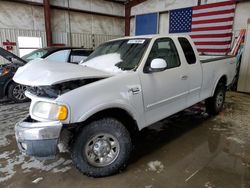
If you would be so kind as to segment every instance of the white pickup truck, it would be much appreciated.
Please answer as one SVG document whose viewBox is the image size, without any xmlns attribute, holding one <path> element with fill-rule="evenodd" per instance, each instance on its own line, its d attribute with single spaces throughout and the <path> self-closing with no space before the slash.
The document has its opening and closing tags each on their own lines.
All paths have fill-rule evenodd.
<svg viewBox="0 0 250 188">
<path fill-rule="evenodd" d="M 30 63 L 18 69 L 14 77 L 15 82 L 29 86 L 25 94 L 31 101 L 29 116 L 16 124 L 15 130 L 17 142 L 20 150 L 24 153 L 40 158 L 55 156 L 58 151 L 58 143 L 65 138 L 65 131 L 70 133 L 69 145 L 74 165 L 83 173 L 90 176 L 98 177 L 110 175 L 118 172 L 126 166 L 131 152 L 133 136 L 136 132 L 152 124 L 189 107 L 201 101 L 205 100 L 207 112 L 213 115 L 217 114 L 222 110 L 226 90 L 234 78 L 236 71 L 236 61 L 234 57 L 226 56 L 199 56 L 197 51 L 189 36 L 171 35 L 164 36 L 155 35 L 151 36 L 141 36 L 122 38 L 106 42 L 98 47 L 86 60 L 79 65 L 53 62 L 40 62 Z"/>
</svg>

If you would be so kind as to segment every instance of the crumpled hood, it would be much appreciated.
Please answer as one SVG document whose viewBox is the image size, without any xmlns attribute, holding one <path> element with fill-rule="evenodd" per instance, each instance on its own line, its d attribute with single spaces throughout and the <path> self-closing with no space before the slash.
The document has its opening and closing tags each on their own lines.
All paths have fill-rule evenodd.
<svg viewBox="0 0 250 188">
<path fill-rule="evenodd" d="M 92 68 L 84 66 L 67 63 L 59 62 L 54 62 L 43 60 L 42 61 L 36 62 L 32 62 L 28 63 L 24 66 L 19 68 L 13 78 L 14 81 L 18 83 L 23 85 L 34 86 L 47 86 L 74 80 L 84 79 L 99 78 L 103 78 L 112 76 L 111 74 Z"/>
</svg>

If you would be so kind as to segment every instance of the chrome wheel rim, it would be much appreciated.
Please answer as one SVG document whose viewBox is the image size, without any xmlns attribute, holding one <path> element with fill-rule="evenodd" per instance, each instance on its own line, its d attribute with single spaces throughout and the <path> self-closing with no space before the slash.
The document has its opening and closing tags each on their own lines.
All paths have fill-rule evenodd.
<svg viewBox="0 0 250 188">
<path fill-rule="evenodd" d="M 221 108 L 223 104 L 224 100 L 224 94 L 225 93 L 222 92 L 218 93 L 218 94 L 216 98 L 216 106 L 217 108 Z"/>
<path fill-rule="evenodd" d="M 26 89 L 26 86 L 20 85 L 19 84 L 17 85 L 13 88 L 13 97 L 21 101 L 26 99 L 26 97 L 24 93 Z"/>
<path fill-rule="evenodd" d="M 99 134 L 91 138 L 87 143 L 85 147 L 85 154 L 87 159 L 90 164 L 96 167 L 103 167 L 108 165 L 114 162 L 117 158 L 119 154 L 120 150 L 120 146 L 118 140 L 113 136 L 111 134 L 103 133 L 104 134 Z"/>
</svg>

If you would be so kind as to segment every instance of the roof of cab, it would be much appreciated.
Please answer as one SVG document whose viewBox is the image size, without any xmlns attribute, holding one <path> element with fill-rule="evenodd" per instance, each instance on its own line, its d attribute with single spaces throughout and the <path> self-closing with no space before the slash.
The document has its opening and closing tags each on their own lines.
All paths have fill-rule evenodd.
<svg viewBox="0 0 250 188">
<path fill-rule="evenodd" d="M 152 35 L 145 35 L 133 36 L 129 36 L 113 39 L 109 41 L 113 41 L 125 39 L 150 39 L 162 37 L 189 37 L 189 35 L 181 34 L 169 34 L 163 35 L 159 34 L 156 34 Z"/>
</svg>

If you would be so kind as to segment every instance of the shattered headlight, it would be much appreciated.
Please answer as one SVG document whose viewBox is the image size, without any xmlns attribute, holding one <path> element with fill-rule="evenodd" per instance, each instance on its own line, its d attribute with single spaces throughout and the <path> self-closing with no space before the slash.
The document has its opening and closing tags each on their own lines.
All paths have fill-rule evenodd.
<svg viewBox="0 0 250 188">
<path fill-rule="evenodd" d="M 66 119 L 67 119 L 68 115 L 68 110 L 66 106 L 64 105 L 58 105 L 53 103 L 45 102 L 39 102 L 34 105 L 32 112 L 34 116 L 44 119 L 53 120 L 58 120 L 62 121 Z"/>
</svg>

